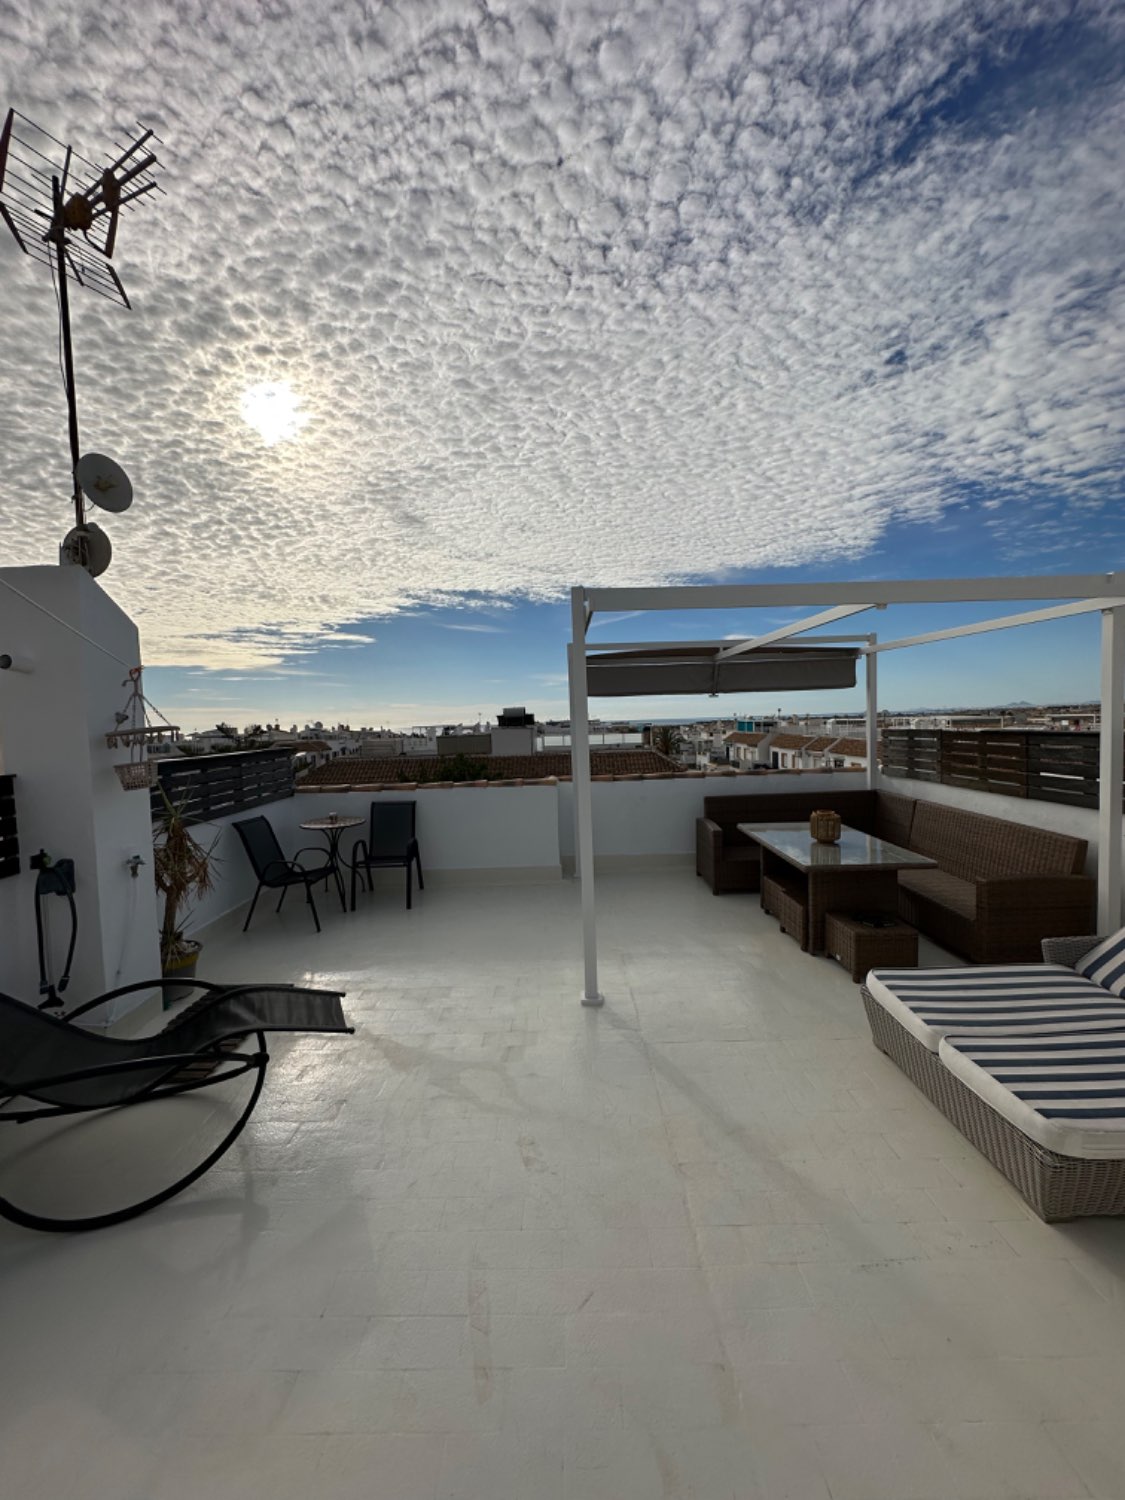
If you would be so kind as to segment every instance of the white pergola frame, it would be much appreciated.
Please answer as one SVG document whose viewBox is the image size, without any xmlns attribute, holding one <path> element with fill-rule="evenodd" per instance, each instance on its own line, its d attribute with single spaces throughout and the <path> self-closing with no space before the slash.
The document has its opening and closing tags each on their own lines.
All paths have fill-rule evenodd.
<svg viewBox="0 0 1125 1500">
<path fill-rule="evenodd" d="M 598 976 L 587 665 L 589 657 L 605 651 L 684 646 L 718 647 L 719 660 L 738 656 L 870 610 L 897 604 L 982 603 L 1056 601 L 1044 607 L 882 643 L 874 636 L 813 636 L 804 643 L 857 642 L 865 664 L 867 783 L 873 787 L 877 777 L 877 660 L 882 652 L 1087 613 L 1101 612 L 1101 707 L 1097 868 L 1099 932 L 1111 932 L 1121 924 L 1123 778 L 1125 774 L 1125 573 L 1054 576 L 785 584 L 596 588 L 574 587 L 571 592 L 572 636 L 568 654 L 577 875 L 580 881 L 584 959 L 583 1005 L 603 1005 Z M 589 626 L 597 613 L 801 607 L 820 604 L 820 612 L 767 632 L 735 641 L 588 641 Z"/>
</svg>

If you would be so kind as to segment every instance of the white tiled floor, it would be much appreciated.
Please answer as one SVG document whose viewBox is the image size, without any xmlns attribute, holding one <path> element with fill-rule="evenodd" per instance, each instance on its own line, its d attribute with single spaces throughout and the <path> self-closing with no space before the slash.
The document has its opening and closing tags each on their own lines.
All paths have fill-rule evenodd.
<svg viewBox="0 0 1125 1500">
<path fill-rule="evenodd" d="M 0 1230 L 0 1468 L 3 1493 L 29 1500 L 258 1500 L 690 1500 L 1027 1500 L 1125 1493 L 1125 1221 L 1045 1227 L 868 1041 L 857 989 L 836 965 L 802 955 L 748 897 L 715 898 L 686 871 L 608 877 L 600 883 L 606 1009 L 579 1007 L 574 886 L 431 888 L 408 915 L 386 890 L 354 916 L 331 915 L 318 939 L 300 907 L 211 941 L 204 970 L 210 977 L 311 979 L 346 987 L 357 1036 L 282 1043 L 246 1144 L 188 1195 L 136 1223 L 88 1237 L 48 1238 Z"/>
</svg>

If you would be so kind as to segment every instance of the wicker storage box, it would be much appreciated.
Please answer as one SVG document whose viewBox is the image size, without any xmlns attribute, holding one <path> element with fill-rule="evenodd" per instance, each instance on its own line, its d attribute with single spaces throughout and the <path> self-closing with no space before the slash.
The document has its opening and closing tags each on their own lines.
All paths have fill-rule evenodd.
<svg viewBox="0 0 1125 1500">
<path fill-rule="evenodd" d="M 896 967 L 911 967 L 917 965 L 918 945 L 918 932 L 906 923 L 895 921 L 886 926 L 868 926 L 858 917 L 830 911 L 825 918 L 825 951 L 839 960 L 855 982 L 861 982 L 871 968 L 879 966 Z"/>
<path fill-rule="evenodd" d="M 795 939 L 804 950 L 808 948 L 808 908 L 802 892 L 797 888 L 765 875 L 761 883 L 761 905 L 764 910 L 777 918 L 782 929 Z"/>
</svg>

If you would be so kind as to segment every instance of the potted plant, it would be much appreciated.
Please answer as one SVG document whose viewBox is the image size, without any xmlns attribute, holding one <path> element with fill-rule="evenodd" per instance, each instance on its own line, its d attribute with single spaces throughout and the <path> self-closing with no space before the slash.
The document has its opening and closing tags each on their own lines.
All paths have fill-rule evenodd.
<svg viewBox="0 0 1125 1500">
<path fill-rule="evenodd" d="M 198 941 L 185 936 L 184 929 L 191 902 L 213 889 L 215 839 L 206 847 L 193 836 L 180 808 L 174 805 L 161 785 L 164 809 L 154 828 L 154 870 L 156 887 L 164 902 L 160 931 L 160 954 L 163 977 L 188 981 L 194 978 L 201 946 Z M 165 1007 L 191 992 L 186 984 L 181 990 L 169 987 L 164 990 Z"/>
</svg>

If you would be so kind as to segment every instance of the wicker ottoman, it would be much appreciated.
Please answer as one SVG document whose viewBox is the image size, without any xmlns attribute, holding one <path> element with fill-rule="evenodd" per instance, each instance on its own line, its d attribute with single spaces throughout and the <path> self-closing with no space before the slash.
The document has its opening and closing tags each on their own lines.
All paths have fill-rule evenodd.
<svg viewBox="0 0 1125 1500">
<path fill-rule="evenodd" d="M 864 925 L 855 915 L 831 912 L 825 916 L 825 953 L 837 958 L 856 983 L 861 983 L 872 967 L 914 967 L 918 960 L 918 933 L 914 928 L 897 920 L 892 925 L 877 927 Z"/>
<path fill-rule="evenodd" d="M 764 910 L 778 918 L 781 928 L 796 940 L 803 949 L 807 949 L 808 911 L 802 892 L 773 877 L 762 875 L 760 903 Z"/>
</svg>

